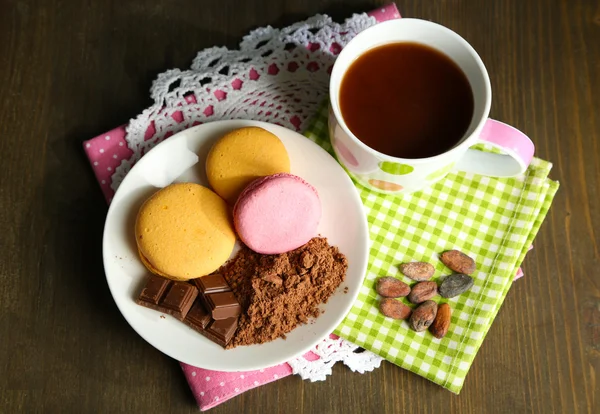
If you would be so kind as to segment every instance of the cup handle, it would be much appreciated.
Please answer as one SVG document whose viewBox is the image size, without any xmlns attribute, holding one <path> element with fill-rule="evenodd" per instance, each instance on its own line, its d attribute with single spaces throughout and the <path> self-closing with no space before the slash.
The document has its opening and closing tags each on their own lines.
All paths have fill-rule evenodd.
<svg viewBox="0 0 600 414">
<path fill-rule="evenodd" d="M 489 144 L 503 152 L 503 154 L 490 153 L 471 149 L 467 150 L 465 154 L 458 162 L 454 169 L 461 171 L 495 177 L 511 177 L 523 174 L 527 169 L 533 157 L 534 151 L 534 144 L 525 134 L 513 127 L 504 123 L 495 120 L 489 119 L 485 123 L 479 138 L 479 142 L 483 142 Z"/>
</svg>

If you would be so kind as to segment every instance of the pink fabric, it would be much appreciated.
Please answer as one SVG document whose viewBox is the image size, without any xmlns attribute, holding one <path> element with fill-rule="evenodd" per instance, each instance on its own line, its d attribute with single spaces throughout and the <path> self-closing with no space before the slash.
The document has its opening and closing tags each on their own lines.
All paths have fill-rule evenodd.
<svg viewBox="0 0 600 414">
<path fill-rule="evenodd" d="M 85 142 L 84 149 L 105 197 L 109 204 L 114 194 L 114 190 L 110 187 L 111 177 L 116 167 L 119 166 L 122 160 L 130 158 L 133 153 L 127 146 L 125 139 L 126 133 L 125 126 L 120 126 L 106 133 Z"/>
<path fill-rule="evenodd" d="M 524 272 L 523 272 L 522 268 L 519 268 L 515 277 L 513 281 L 519 279 L 524 276 Z M 528 252 L 532 250 L 533 249 L 533 245 L 531 245 L 528 250 Z"/>
<path fill-rule="evenodd" d="M 196 368 L 185 364 L 181 364 L 183 371 L 201 410 L 207 410 L 248 390 L 277 380 L 292 374 L 292 368 L 287 364 L 282 364 L 269 368 L 261 370 L 232 373 L 205 370 Z"/>
<path fill-rule="evenodd" d="M 286 363 L 262 370 L 231 373 L 207 370 L 181 363 L 182 369 L 194 396 L 201 410 L 207 410 L 250 389 L 272 382 L 292 374 L 292 368 Z M 126 125 L 123 125 L 89 140 L 84 142 L 84 149 L 93 169 L 98 182 L 108 203 L 110 203 L 115 191 L 110 187 L 111 177 L 115 170 L 122 160 L 130 158 L 132 154 L 125 141 L 126 131 Z M 401 17 L 395 4 L 390 4 L 367 13 L 380 22 Z M 315 353 L 309 352 L 302 356 L 311 362 L 319 358 Z M 151 126 L 146 134 L 147 138 L 153 136 L 155 132 Z M 183 118 L 176 113 L 173 117 L 176 122 L 181 122 Z M 195 102 L 195 96 L 188 96 L 188 102 Z M 516 278 L 523 276 L 520 268 Z M 338 338 L 331 333 L 330 338 Z"/>
<path fill-rule="evenodd" d="M 524 276 L 523 270 L 520 268 L 519 268 L 515 276 L 514 280 L 520 279 L 520 278 Z"/>
<path fill-rule="evenodd" d="M 277 380 L 293 374 L 291 367 L 286 363 L 259 370 L 239 372 L 232 373 L 207 370 L 195 367 L 182 363 L 181 366 L 192 391 L 202 411 L 207 410 L 248 390 Z M 302 356 L 309 361 L 314 361 L 320 357 L 312 352 L 309 352 Z M 331 334 L 329 337 L 333 339 L 337 339 L 337 335 Z"/>
</svg>

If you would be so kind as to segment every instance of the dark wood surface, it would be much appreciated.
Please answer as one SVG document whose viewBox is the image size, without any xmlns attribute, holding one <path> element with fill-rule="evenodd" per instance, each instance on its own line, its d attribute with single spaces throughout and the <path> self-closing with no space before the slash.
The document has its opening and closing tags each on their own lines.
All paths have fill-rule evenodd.
<svg viewBox="0 0 600 414">
<path fill-rule="evenodd" d="M 105 281 L 101 258 L 101 239 L 106 206 L 80 145 L 82 141 L 126 122 L 150 104 L 148 90 L 154 77 L 165 69 L 188 66 L 198 50 L 215 45 L 234 46 L 249 29 L 268 24 L 282 26 L 317 13 L 327 13 L 338 19 L 379 5 L 383 2 L 324 0 L 116 1 L 0 0 L 0 413 L 194 412 L 198 410 L 177 363 L 149 346 L 128 326 L 113 303 Z M 525 131 L 536 143 L 537 155 L 555 163 L 551 176 L 563 185 L 524 265 L 526 277 L 514 284 L 473 365 L 459 397 L 411 373 L 385 362 L 376 372 L 359 375 L 338 364 L 327 382 L 310 383 L 293 376 L 246 393 L 212 410 L 216 413 L 290 413 L 495 412 L 583 413 L 600 412 L 600 2 L 592 0 L 429 1 L 407 0 L 397 2 L 403 15 L 438 21 L 463 35 L 481 55 L 490 72 L 494 94 L 492 116 Z"/>
</svg>

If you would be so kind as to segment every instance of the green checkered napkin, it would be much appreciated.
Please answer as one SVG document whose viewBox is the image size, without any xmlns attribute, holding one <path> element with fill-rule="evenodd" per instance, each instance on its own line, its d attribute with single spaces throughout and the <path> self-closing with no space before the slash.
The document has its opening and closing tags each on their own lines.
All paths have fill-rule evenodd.
<svg viewBox="0 0 600 414">
<path fill-rule="evenodd" d="M 547 178 L 552 165 L 535 157 L 527 171 L 522 177 L 499 179 L 463 173 L 452 173 L 432 187 L 413 194 L 400 197 L 388 196 L 373 192 L 355 182 L 364 204 L 369 224 L 371 245 L 367 274 L 357 299 L 344 321 L 337 328 L 335 333 L 399 366 L 418 374 L 456 393 L 460 392 L 470 366 L 512 283 L 514 276 L 546 215 L 559 184 Z M 439 261 L 438 254 L 448 249 L 457 249 L 474 258 L 478 266 L 474 274 L 475 284 L 468 292 L 452 299 L 434 298 L 438 303 L 448 302 L 453 310 L 449 333 L 442 339 L 437 339 L 428 332 L 417 333 L 409 329 L 407 322 L 384 317 L 378 310 L 378 297 L 374 288 L 376 279 L 381 276 L 395 276 L 408 283 L 412 281 L 399 273 L 398 266 L 402 262 L 421 261 L 432 263 L 436 268 L 434 279 L 452 273 Z M 333 154 L 327 131 L 327 105 L 319 111 L 305 135 Z"/>
</svg>

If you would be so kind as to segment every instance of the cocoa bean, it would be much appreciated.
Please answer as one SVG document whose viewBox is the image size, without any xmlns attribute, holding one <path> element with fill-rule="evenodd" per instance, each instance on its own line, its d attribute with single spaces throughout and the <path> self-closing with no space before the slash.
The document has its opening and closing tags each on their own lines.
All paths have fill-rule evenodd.
<svg viewBox="0 0 600 414">
<path fill-rule="evenodd" d="M 476 270 L 476 265 L 473 259 L 465 254 L 457 250 L 451 250 L 445 252 L 441 254 L 440 259 L 446 266 L 455 272 L 465 274 L 471 274 Z"/>
<path fill-rule="evenodd" d="M 408 296 L 408 300 L 414 304 L 418 304 L 423 302 L 437 295 L 438 291 L 437 284 L 432 281 L 423 281 L 425 282 L 420 282 L 413 286 Z"/>
<path fill-rule="evenodd" d="M 423 262 L 412 262 L 410 263 L 404 263 L 399 266 L 400 271 L 406 276 L 416 281 L 422 281 L 429 280 L 433 275 L 435 271 L 434 266 L 429 263 Z"/>
<path fill-rule="evenodd" d="M 392 298 L 383 298 L 380 302 L 379 308 L 381 312 L 384 316 L 389 317 L 395 319 L 406 319 L 411 316 L 412 309 L 408 306 L 401 302 Z"/>
<path fill-rule="evenodd" d="M 443 338 L 447 333 L 450 325 L 451 319 L 451 309 L 449 304 L 445 303 L 438 306 L 437 313 L 435 318 L 429 329 L 433 336 L 439 339 Z"/>
<path fill-rule="evenodd" d="M 409 286 L 405 283 L 393 277 L 388 277 L 379 278 L 376 285 L 376 290 L 378 294 L 384 297 L 394 298 L 407 296 L 411 290 Z"/>
<path fill-rule="evenodd" d="M 446 277 L 442 282 L 439 288 L 439 293 L 441 297 L 447 298 L 451 298 L 459 295 L 470 289 L 473 286 L 474 282 L 473 278 L 465 274 L 453 274 Z"/>
<path fill-rule="evenodd" d="M 437 312 L 437 305 L 434 301 L 428 300 L 418 306 L 412 313 L 409 320 L 409 324 L 410 328 L 418 332 L 424 331 L 432 324 L 435 319 Z"/>
</svg>

